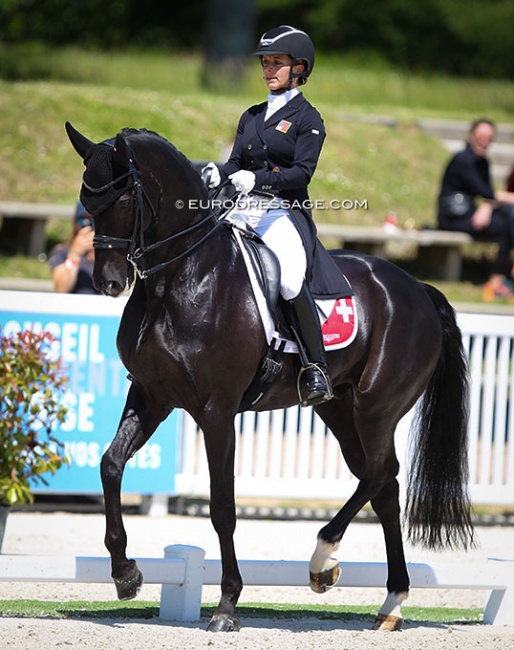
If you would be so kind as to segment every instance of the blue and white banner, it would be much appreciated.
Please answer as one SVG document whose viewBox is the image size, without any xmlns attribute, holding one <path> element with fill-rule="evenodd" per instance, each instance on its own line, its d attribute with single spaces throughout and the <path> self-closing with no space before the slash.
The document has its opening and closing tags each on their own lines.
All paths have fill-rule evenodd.
<svg viewBox="0 0 514 650">
<path fill-rule="evenodd" d="M 66 420 L 55 432 L 56 438 L 65 444 L 67 454 L 71 459 L 71 466 L 62 468 L 53 476 L 45 476 L 49 483 L 47 488 L 38 487 L 37 492 L 62 493 L 101 493 L 100 468 L 101 456 L 115 435 L 125 402 L 129 384 L 126 371 L 120 361 L 116 346 L 116 334 L 126 298 L 113 299 L 102 296 L 6 291 L 0 291 L 0 325 L 3 336 L 28 329 L 35 331 L 49 331 L 55 338 L 55 354 L 61 357 L 68 370 L 69 388 L 66 398 L 68 409 Z M 128 462 L 123 479 L 122 490 L 126 493 L 151 494 L 174 494 L 175 484 L 179 412 L 174 410 L 143 448 Z"/>
</svg>

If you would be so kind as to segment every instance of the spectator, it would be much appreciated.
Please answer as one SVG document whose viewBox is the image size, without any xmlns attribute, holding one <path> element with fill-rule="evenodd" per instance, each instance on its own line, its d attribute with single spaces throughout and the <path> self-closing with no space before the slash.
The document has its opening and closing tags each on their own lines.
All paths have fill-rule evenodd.
<svg viewBox="0 0 514 650">
<path fill-rule="evenodd" d="M 513 166 L 509 175 L 506 181 L 506 191 L 510 192 L 514 192 L 514 166 Z"/>
<path fill-rule="evenodd" d="M 494 190 L 491 183 L 488 160 L 486 156 L 487 150 L 495 136 L 496 128 L 493 122 L 484 118 L 475 121 L 471 126 L 465 148 L 452 157 L 443 175 L 438 202 L 438 225 L 442 230 L 464 231 L 479 239 L 487 239 L 498 243 L 498 254 L 493 264 L 489 278 L 484 287 L 483 298 L 488 301 L 499 299 L 514 299 L 514 288 L 511 282 L 511 251 L 514 246 L 514 193 L 509 191 Z"/>
<path fill-rule="evenodd" d="M 72 233 L 67 243 L 56 247 L 51 254 L 49 261 L 55 291 L 62 293 L 98 294 L 94 287 L 92 278 L 94 263 L 94 251 L 93 246 L 94 226 L 93 217 L 88 213 L 80 201 L 76 207 Z"/>
</svg>

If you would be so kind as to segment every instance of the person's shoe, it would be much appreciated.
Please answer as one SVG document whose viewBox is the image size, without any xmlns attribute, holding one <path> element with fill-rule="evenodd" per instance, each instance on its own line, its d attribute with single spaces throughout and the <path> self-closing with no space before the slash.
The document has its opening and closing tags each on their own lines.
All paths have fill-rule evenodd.
<svg viewBox="0 0 514 650">
<path fill-rule="evenodd" d="M 305 388 L 305 396 L 301 403 L 301 406 L 313 406 L 332 399 L 333 395 L 331 383 L 327 372 L 316 365 L 313 364 L 306 367 L 301 374 Z"/>
<path fill-rule="evenodd" d="M 514 301 L 514 290 L 512 284 L 507 280 L 505 279 L 498 282 L 489 281 L 484 285 L 483 294 L 483 300 L 487 302 L 492 302 L 496 300 L 501 300 Z"/>
</svg>

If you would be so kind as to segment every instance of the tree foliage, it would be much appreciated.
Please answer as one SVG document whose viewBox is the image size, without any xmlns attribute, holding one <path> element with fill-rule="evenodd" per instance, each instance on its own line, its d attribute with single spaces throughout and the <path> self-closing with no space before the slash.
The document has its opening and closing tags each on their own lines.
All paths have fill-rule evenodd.
<svg viewBox="0 0 514 650">
<path fill-rule="evenodd" d="M 266 29 L 281 24 L 294 24 L 307 30 L 312 36 L 318 51 L 342 53 L 357 52 L 373 53 L 398 66 L 473 76 L 510 77 L 514 76 L 514 40 L 511 35 L 514 22 L 514 2 L 509 0 L 398 0 L 248 0 L 238 3 L 228 0 L 190 0 L 186 3 L 172 3 L 165 0 L 146 0 L 143 10 L 140 2 L 133 0 L 81 0 L 80 4 L 66 0 L 0 0 L 0 42 L 9 43 L 32 40 L 38 40 L 54 45 L 75 43 L 105 48 L 140 46 L 204 49 L 208 38 L 208 16 L 212 15 L 229 29 L 234 12 L 247 12 L 250 4 L 255 4 L 257 23 L 255 38 Z M 231 39 L 224 33 L 228 45 Z"/>
</svg>

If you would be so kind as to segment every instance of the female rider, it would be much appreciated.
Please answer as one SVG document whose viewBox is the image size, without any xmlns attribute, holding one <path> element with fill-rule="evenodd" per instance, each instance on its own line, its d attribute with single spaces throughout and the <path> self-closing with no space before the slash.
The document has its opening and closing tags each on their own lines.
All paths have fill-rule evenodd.
<svg viewBox="0 0 514 650">
<path fill-rule="evenodd" d="M 218 167 L 211 162 L 201 171 L 210 173 L 209 188 L 215 187 L 228 178 L 239 193 L 247 194 L 254 190 L 274 195 L 273 208 L 262 207 L 253 199 L 242 215 L 279 259 L 281 270 L 281 294 L 289 306 L 289 316 L 297 330 L 309 362 L 303 369 L 302 377 L 305 381 L 305 396 L 302 400 L 302 406 L 317 404 L 332 398 L 332 390 L 327 370 L 319 317 L 312 295 L 326 299 L 341 296 L 347 287 L 342 275 L 316 237 L 316 229 L 312 218 L 307 187 L 315 170 L 325 137 L 324 125 L 320 114 L 303 96 L 299 89 L 307 80 L 314 66 L 314 48 L 311 40 L 305 32 L 290 26 L 279 26 L 263 34 L 254 55 L 260 56 L 264 81 L 269 90 L 267 101 L 246 110 L 240 119 L 232 151 L 227 163 Z"/>
</svg>

